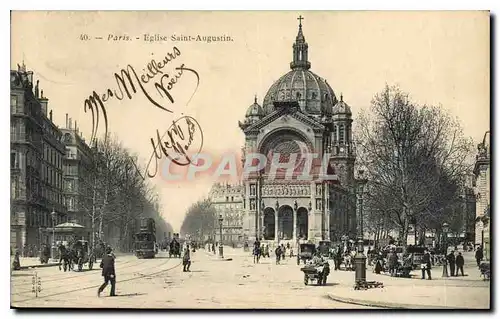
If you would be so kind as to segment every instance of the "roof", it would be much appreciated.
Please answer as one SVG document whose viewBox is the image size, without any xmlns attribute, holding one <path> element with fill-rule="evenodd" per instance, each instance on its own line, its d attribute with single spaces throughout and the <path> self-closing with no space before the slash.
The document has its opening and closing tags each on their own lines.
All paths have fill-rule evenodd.
<svg viewBox="0 0 500 319">
<path fill-rule="evenodd" d="M 79 224 L 70 222 L 67 222 L 65 223 L 60 224 L 54 227 L 57 229 L 58 228 L 85 228 L 85 227 Z"/>
</svg>

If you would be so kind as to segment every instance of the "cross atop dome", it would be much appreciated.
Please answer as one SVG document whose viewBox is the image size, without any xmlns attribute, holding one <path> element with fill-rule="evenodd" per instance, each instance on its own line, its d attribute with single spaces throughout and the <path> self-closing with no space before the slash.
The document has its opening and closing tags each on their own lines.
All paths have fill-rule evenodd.
<svg viewBox="0 0 500 319">
<path fill-rule="evenodd" d="M 305 41 L 305 38 L 303 34 L 302 27 L 302 20 L 305 18 L 300 15 L 297 19 L 299 22 L 299 28 L 295 43 L 293 45 L 293 60 L 290 65 L 292 69 L 296 69 L 300 68 L 305 69 L 310 69 L 310 62 L 308 62 L 308 45 Z"/>
<path fill-rule="evenodd" d="M 304 19 L 300 14 L 299 17 L 296 19 L 299 20 L 299 28 L 303 27 L 302 26 L 301 21 Z"/>
</svg>

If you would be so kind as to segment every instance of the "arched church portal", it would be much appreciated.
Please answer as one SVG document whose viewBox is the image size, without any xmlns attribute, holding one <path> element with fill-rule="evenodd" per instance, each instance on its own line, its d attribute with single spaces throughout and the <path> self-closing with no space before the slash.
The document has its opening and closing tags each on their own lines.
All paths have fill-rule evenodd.
<svg viewBox="0 0 500 319">
<path fill-rule="evenodd" d="M 293 239 L 293 211 L 291 207 L 287 205 L 283 205 L 285 206 L 280 207 L 278 213 L 278 232 L 279 238 L 285 240 L 289 240 Z"/>
<path fill-rule="evenodd" d="M 268 207 L 264 209 L 264 224 L 263 235 L 265 240 L 274 240 L 275 238 L 275 212 L 273 208 L 269 207 Z"/>
<path fill-rule="evenodd" d="M 297 227 L 298 237 L 304 239 L 308 239 L 308 211 L 305 207 L 300 207 L 297 211 Z"/>
</svg>

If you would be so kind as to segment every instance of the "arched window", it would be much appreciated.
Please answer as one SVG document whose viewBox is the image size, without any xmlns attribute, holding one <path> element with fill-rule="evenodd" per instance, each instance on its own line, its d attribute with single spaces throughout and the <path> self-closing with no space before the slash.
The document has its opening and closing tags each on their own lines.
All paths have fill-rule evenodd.
<svg viewBox="0 0 500 319">
<path fill-rule="evenodd" d="M 296 92 L 296 98 L 298 101 L 301 97 L 301 93 L 300 92 Z"/>
<path fill-rule="evenodd" d="M 344 144 L 345 142 L 345 129 L 344 125 L 341 125 L 339 131 L 339 143 Z"/>
</svg>

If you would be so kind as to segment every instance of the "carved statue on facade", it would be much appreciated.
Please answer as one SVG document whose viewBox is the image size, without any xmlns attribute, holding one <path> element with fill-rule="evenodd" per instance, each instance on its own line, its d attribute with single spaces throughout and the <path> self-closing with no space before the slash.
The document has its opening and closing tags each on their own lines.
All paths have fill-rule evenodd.
<svg viewBox="0 0 500 319">
<path fill-rule="evenodd" d="M 479 158 L 486 158 L 487 156 L 487 149 L 485 144 L 484 143 L 480 143 L 479 145 L 478 143 L 478 154 Z"/>
</svg>

